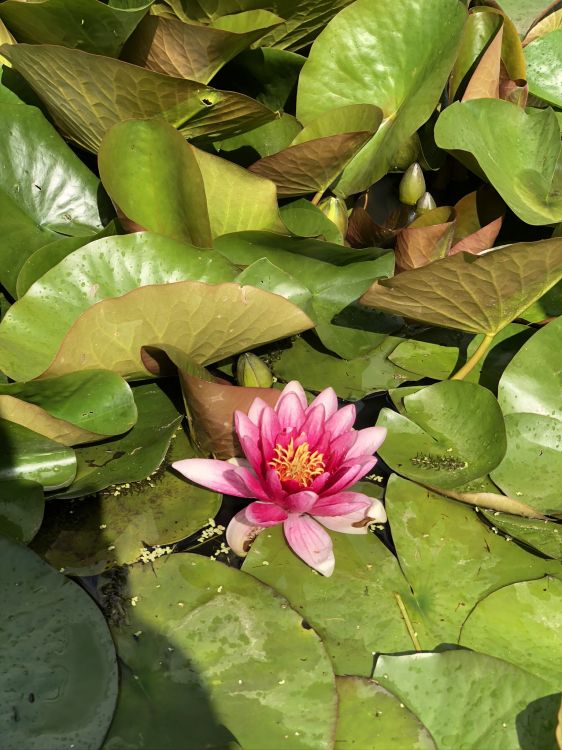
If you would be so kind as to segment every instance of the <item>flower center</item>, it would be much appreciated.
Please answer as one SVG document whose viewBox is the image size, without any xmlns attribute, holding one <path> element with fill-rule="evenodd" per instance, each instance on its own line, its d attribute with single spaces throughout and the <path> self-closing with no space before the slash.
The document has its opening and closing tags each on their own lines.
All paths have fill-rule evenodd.
<svg viewBox="0 0 562 750">
<path fill-rule="evenodd" d="M 298 482 L 301 486 L 306 487 L 312 482 L 313 478 L 320 475 L 324 472 L 325 466 L 322 454 L 317 451 L 311 452 L 308 443 L 303 443 L 296 448 L 292 437 L 289 443 L 285 448 L 278 443 L 274 449 L 275 457 L 269 462 L 269 466 L 275 470 L 281 481 L 288 480 L 293 480 Z"/>
</svg>

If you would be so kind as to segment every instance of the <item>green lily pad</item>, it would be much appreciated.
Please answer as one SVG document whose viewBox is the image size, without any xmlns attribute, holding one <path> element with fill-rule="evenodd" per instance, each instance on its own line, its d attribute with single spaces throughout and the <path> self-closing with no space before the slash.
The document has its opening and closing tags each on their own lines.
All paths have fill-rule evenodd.
<svg viewBox="0 0 562 750">
<path fill-rule="evenodd" d="M 285 204 L 280 209 L 280 214 L 283 222 L 291 234 L 300 237 L 324 239 L 328 242 L 343 245 L 343 238 L 339 230 L 331 220 L 324 214 L 322 210 L 307 200 L 301 198 Z"/>
<path fill-rule="evenodd" d="M 505 513 L 481 511 L 491 524 L 502 532 L 549 557 L 562 560 L 562 526 L 551 521 L 517 517 Z"/>
<path fill-rule="evenodd" d="M 98 203 L 99 181 L 84 165 L 65 143 L 39 110 L 26 104 L 2 104 L 0 111 L 0 130 L 9 136 L 4 137 L 0 146 L 0 160 L 3 166 L 0 176 L 0 226 L 1 230 L 0 249 L 0 281 L 14 297 L 18 273 L 29 256 L 40 247 L 59 239 L 63 234 L 83 237 L 94 236 L 108 220 L 109 208 Z"/>
<path fill-rule="evenodd" d="M 17 479 L 6 481 L 0 481 L 0 534 L 11 538 L 18 542 L 29 543 L 39 530 L 42 523 L 44 508 L 44 502 L 43 489 L 39 483 L 24 479 Z"/>
<path fill-rule="evenodd" d="M 501 5 L 503 9 L 509 16 L 516 26 L 521 36 L 525 34 L 533 22 L 541 13 L 546 8 L 545 0 L 502 0 Z"/>
<path fill-rule="evenodd" d="M 491 471 L 491 477 L 504 493 L 513 497 L 520 497 L 527 504 L 544 514 L 554 514 L 562 512 L 562 499 L 560 495 L 560 478 L 562 474 L 562 421 L 554 418 L 538 414 L 517 413 L 505 415 L 505 422 L 507 441 L 507 448 L 505 456 L 499 465 Z"/>
<path fill-rule="evenodd" d="M 133 745 L 137 748 L 180 747 L 191 749 L 229 747 L 223 735 L 220 745 L 216 737 L 221 724 L 234 736 L 245 750 L 278 750 L 286 745 L 297 750 L 327 750 L 332 747 L 336 708 L 336 695 L 333 671 L 321 642 L 314 631 L 301 627 L 301 617 L 288 606 L 285 600 L 247 574 L 198 555 L 178 554 L 156 561 L 153 566 L 132 566 L 121 601 L 126 619 L 112 628 L 119 655 L 136 679 L 123 687 L 105 747 L 110 750 Z M 135 607 L 129 603 L 135 596 Z"/>
<path fill-rule="evenodd" d="M 276 114 L 251 98 L 241 94 L 219 91 L 196 82 L 155 73 L 121 61 L 59 46 L 18 44 L 0 46 L 0 52 L 38 93 L 60 130 L 68 137 L 87 150 L 97 153 L 102 137 L 112 125 L 127 119 L 161 117 L 177 127 L 187 137 L 205 136 L 216 139 L 243 132 L 273 119 Z M 111 97 L 106 96 L 108 91 L 115 92 Z"/>
<path fill-rule="evenodd" d="M 313 140 L 348 133 L 369 132 L 373 134 L 378 130 L 383 118 L 383 113 L 379 107 L 368 104 L 352 104 L 323 112 L 314 119 L 310 120 L 300 131 L 293 140 L 292 146 Z"/>
<path fill-rule="evenodd" d="M 74 479 L 76 472 L 76 455 L 72 449 L 50 439 L 16 423 L 0 418 L 0 434 L 2 442 L 2 451 L 0 455 L 0 481 L 23 479 L 35 481 L 42 485 L 44 489 L 55 490 L 69 485 Z"/>
<path fill-rule="evenodd" d="M 380 750 L 385 747 L 394 750 L 435 750 L 435 745 L 429 733 L 419 720 L 400 703 L 397 698 L 373 681 L 355 677 L 339 677 L 336 679 L 338 694 L 338 723 L 336 729 L 335 750 L 346 750 L 351 747 L 357 750 Z"/>
<path fill-rule="evenodd" d="M 487 474 L 499 464 L 505 455 L 506 445 L 505 430 L 501 410 L 493 394 L 482 386 L 462 381 L 444 381 L 427 387 L 403 398 L 403 415 L 384 408 L 380 413 L 377 424 L 388 429 L 387 437 L 379 452 L 384 461 L 396 472 L 425 484 L 448 488 L 457 487 L 469 481 Z M 465 409 L 470 403 L 470 411 Z"/>
<path fill-rule="evenodd" d="M 123 295 L 145 285 L 171 284 L 178 281 L 191 279 L 212 283 L 232 280 L 239 271 L 219 255 L 211 251 L 202 251 L 192 246 L 150 233 L 138 233 L 133 235 L 105 238 L 92 243 L 72 253 L 44 275 L 10 310 L 2 321 L 0 329 L 0 368 L 15 380 L 29 380 L 42 373 L 52 360 L 68 330 L 83 312 L 99 301 Z"/>
<path fill-rule="evenodd" d="M 427 0 L 422 4 L 415 0 L 399 0 L 390 6 L 383 0 L 358 0 L 337 15 L 319 35 L 301 72 L 297 98 L 297 117 L 305 126 L 324 112 L 351 104 L 375 104 L 383 111 L 384 119 L 376 134 L 348 165 L 337 183 L 336 194 L 344 196 L 366 189 L 390 170 L 396 148 L 429 119 L 438 101 L 454 61 L 466 14 L 464 6 L 456 0 Z"/>
<path fill-rule="evenodd" d="M 50 497 L 63 498 L 73 498 L 94 493 L 113 485 L 142 481 L 159 468 L 165 456 L 173 436 L 182 418 L 172 402 L 156 383 L 134 387 L 133 392 L 138 412 L 138 418 L 136 424 L 125 436 L 92 445 L 81 447 L 76 450 L 77 468 L 75 478 L 71 485 Z"/>
<path fill-rule="evenodd" d="M 555 107 L 562 108 L 562 94 L 561 89 L 562 79 L 560 73 L 562 62 L 562 29 L 558 29 L 532 42 L 525 47 L 525 55 L 527 70 L 527 79 L 530 93 L 544 100 Z"/>
<path fill-rule="evenodd" d="M 328 579 L 316 574 L 290 550 L 279 526 L 267 529 L 256 538 L 242 568 L 287 598 L 291 604 L 321 637 L 332 660 L 336 674 L 371 676 L 374 653 L 413 650 L 413 644 L 401 615 L 394 591 L 403 596 L 408 587 L 397 561 L 383 543 L 372 535 L 332 534 L 336 564 L 334 573 Z M 349 619 L 349 603 L 353 601 L 353 619 Z M 366 487 L 363 483 L 356 488 L 362 492 Z"/>
<path fill-rule="evenodd" d="M 360 299 L 362 304 L 423 322 L 478 334 L 483 333 L 494 336 L 562 278 L 562 238 L 504 246 L 484 255 L 476 256 L 462 252 L 434 262 L 426 266 L 402 273 L 395 277 L 375 283 Z"/>
<path fill-rule="evenodd" d="M 371 393 L 396 387 L 405 381 L 417 380 L 420 376 L 398 367 L 388 360 L 388 355 L 396 346 L 400 339 L 387 335 L 378 347 L 374 348 L 369 355 L 349 360 L 341 359 L 328 352 L 323 351 L 303 338 L 298 338 L 272 362 L 273 371 L 282 380 L 286 382 L 297 378 L 306 389 L 317 392 L 332 386 L 340 398 L 348 400 L 358 400 Z"/>
<path fill-rule="evenodd" d="M 517 582 L 492 593 L 480 601 L 466 619 L 461 632 L 460 645 L 497 657 L 513 664 L 549 682 L 555 691 L 562 689 L 562 677 L 559 666 L 562 660 L 562 643 L 558 636 L 562 623 L 562 610 L 560 606 L 562 595 L 562 581 L 551 576 L 537 580 Z"/>
<path fill-rule="evenodd" d="M 158 470 L 141 481 L 112 487 L 94 497 L 61 503 L 53 502 L 47 504 L 45 518 L 39 534 L 34 541 L 33 548 L 56 569 L 64 568 L 66 574 L 84 576 L 95 575 L 115 566 L 134 563 L 138 560 L 144 547 L 167 547 L 189 536 L 208 524 L 209 519 L 213 519 L 220 507 L 221 497 L 216 493 L 186 482 L 170 469 L 174 460 L 196 457 L 182 430 L 174 434 L 165 460 Z M 149 433 L 148 424 L 145 428 L 145 439 Z"/>
<path fill-rule="evenodd" d="M 97 750 L 103 741 L 112 717 L 117 699 L 118 679 L 114 646 L 106 623 L 97 606 L 81 587 L 55 571 L 30 550 L 6 538 L 0 537 L 0 564 L 3 572 L 0 582 L 0 594 L 6 614 L 0 627 L 4 646 L 0 660 L 0 693 L 4 709 L 2 723 L 2 743 L 7 748 L 25 748 L 29 750 L 59 750 L 72 744 L 85 750 Z"/>
<path fill-rule="evenodd" d="M 25 383 L 0 384 L 0 417 L 22 425 L 65 445 L 84 443 L 127 432 L 136 422 L 137 411 L 130 387 L 121 377 L 108 371 L 74 372 L 57 378 Z"/>
<path fill-rule="evenodd" d="M 534 333 L 531 339 L 527 341 L 506 368 L 499 383 L 498 392 L 498 399 L 504 414 L 521 413 L 525 412 L 542 415 L 562 420 L 562 357 L 559 346 L 562 329 L 562 318 L 558 318 Z M 541 366 L 537 368 L 537 361 Z"/>
<path fill-rule="evenodd" d="M 0 15 L 17 38 L 19 42 L 61 45 L 112 57 L 118 56 L 124 43 L 147 12 L 151 4 L 151 0 L 128 0 L 122 5 L 110 3 L 106 5 L 98 0 L 41 0 L 30 3 L 20 0 L 6 0 L 0 9 Z"/>
<path fill-rule="evenodd" d="M 503 750 L 521 748 L 532 750 L 556 750 L 554 731 L 559 701 L 559 696 L 550 695 L 552 690 L 548 682 L 513 665 L 486 655 L 464 650 L 453 650 L 440 653 L 424 653 L 402 656 L 380 656 L 373 676 L 384 687 L 392 692 L 423 722 L 441 750 L 483 750 Z"/>
<path fill-rule="evenodd" d="M 227 153 L 229 159 L 244 167 L 248 166 L 260 157 L 273 154 L 289 146 L 296 134 L 302 129 L 295 117 L 283 112 L 280 117 L 240 135 L 212 143 L 215 149 L 222 157 Z"/>
<path fill-rule="evenodd" d="M 186 23 L 178 19 L 151 15 L 145 17 L 139 25 L 123 51 L 121 59 L 154 71 L 179 78 L 184 78 L 207 84 L 226 63 L 277 26 L 282 23 L 282 19 L 265 10 L 251 10 L 221 17 L 214 26 Z"/>
<path fill-rule="evenodd" d="M 534 225 L 550 224 L 562 220 L 562 172 L 559 167 L 561 149 L 559 124 L 553 111 L 530 108 L 526 110 L 500 99 L 477 99 L 466 102 L 458 102 L 446 108 L 440 116 L 435 128 L 435 137 L 438 147 L 454 152 L 467 152 L 472 155 L 485 175 L 507 204 L 524 222 Z"/>
<path fill-rule="evenodd" d="M 421 646 L 425 649 L 435 648 L 439 643 L 456 643 L 463 623 L 467 615 L 480 600 L 492 592 L 520 580 L 542 578 L 546 573 L 558 570 L 559 565 L 556 561 L 544 560 L 523 550 L 516 543 L 507 541 L 481 522 L 473 510 L 465 505 L 445 499 L 401 478 L 392 476 L 386 490 L 386 507 L 401 568 L 413 592 L 405 595 L 404 602 L 417 631 L 420 619 L 429 636 L 428 642 L 420 635 Z"/>
</svg>

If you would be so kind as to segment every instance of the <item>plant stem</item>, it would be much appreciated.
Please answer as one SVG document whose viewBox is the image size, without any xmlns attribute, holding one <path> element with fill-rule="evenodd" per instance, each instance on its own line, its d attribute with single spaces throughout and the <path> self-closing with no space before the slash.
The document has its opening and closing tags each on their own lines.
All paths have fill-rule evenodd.
<svg viewBox="0 0 562 750">
<path fill-rule="evenodd" d="M 417 635 L 414 629 L 402 599 L 399 593 L 394 592 L 394 596 L 407 629 L 415 649 L 418 652 L 422 650 L 421 646 L 418 640 Z"/>
<path fill-rule="evenodd" d="M 324 192 L 324 190 L 319 190 L 314 196 L 311 200 L 312 205 L 313 205 L 317 206 L 321 199 L 322 199 Z"/>
<path fill-rule="evenodd" d="M 486 352 L 492 343 L 494 336 L 490 334 L 486 334 L 480 344 L 464 365 L 455 374 L 451 376 L 450 380 L 462 380 L 466 375 L 470 373 Z"/>
</svg>

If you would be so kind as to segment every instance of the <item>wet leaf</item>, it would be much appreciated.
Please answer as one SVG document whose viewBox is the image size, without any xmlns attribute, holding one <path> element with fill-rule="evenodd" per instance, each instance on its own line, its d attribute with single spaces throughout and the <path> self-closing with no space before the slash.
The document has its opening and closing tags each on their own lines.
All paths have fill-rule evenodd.
<svg viewBox="0 0 562 750">
<path fill-rule="evenodd" d="M 453 650 L 440 653 L 379 657 L 375 671 L 375 679 L 399 698 L 425 725 L 439 748 L 453 748 L 461 737 L 464 748 L 472 750 L 482 747 L 482 742 L 485 737 L 486 750 L 527 747 L 539 750 L 555 750 L 554 735 L 558 697 L 551 695 L 552 689 L 548 682 L 508 663 L 482 654 L 464 650 Z M 478 721 L 467 721 L 467 717 L 478 717 Z"/>
<path fill-rule="evenodd" d="M 466 102 L 458 102 L 446 108 L 440 116 L 435 129 L 435 137 L 438 146 L 461 155 L 465 152 L 472 155 L 485 175 L 516 215 L 528 224 L 537 225 L 553 223 L 562 220 L 562 205 L 561 188 L 562 172 L 559 168 L 560 152 L 560 129 L 554 113 L 548 110 L 540 110 L 532 108 L 527 111 L 503 100 L 482 99 Z"/>
<path fill-rule="evenodd" d="M 117 699 L 118 679 L 114 646 L 106 623 L 97 606 L 80 586 L 55 571 L 30 550 L 6 538 L 0 537 L 0 563 L 3 573 L 0 582 L 0 595 L 9 616 L 2 623 L 3 644 L 0 674 L 0 691 L 3 705 L 10 707 L 3 721 L 2 738 L 6 748 L 26 747 L 30 750 L 55 750 L 75 744 L 89 750 L 95 750 L 100 747 L 111 720 Z"/>
<path fill-rule="evenodd" d="M 4 20 L 18 40 L 24 43 L 61 45 L 111 57 L 117 57 L 124 43 L 147 12 L 151 4 L 150 0 L 127 0 L 125 5 L 111 4 L 104 4 L 98 0 L 41 0 L 30 3 L 20 0 L 6 0 L 0 9 L 0 17 Z"/>
<path fill-rule="evenodd" d="M 546 556 L 562 560 L 562 528 L 552 521 L 522 518 L 503 513 L 482 511 L 484 515 L 492 525 L 496 527 L 505 534 L 522 542 Z"/>
<path fill-rule="evenodd" d="M 119 375 L 106 371 L 74 372 L 54 379 L 0 385 L 0 417 L 23 426 L 65 445 L 73 445 L 90 442 L 128 431 L 136 423 L 137 412 L 130 387 Z"/>
<path fill-rule="evenodd" d="M 461 381 L 445 381 L 426 387 L 403 398 L 403 415 L 383 408 L 376 423 L 388 429 L 388 435 L 379 452 L 384 461 L 397 473 L 425 484 L 447 488 L 453 488 L 487 474 L 499 464 L 505 455 L 506 447 L 505 430 L 501 410 L 494 396 L 486 389 L 478 385 Z M 464 408 L 466 404 L 471 404 L 469 413 Z"/>
<path fill-rule="evenodd" d="M 54 121 L 63 133 L 85 149 L 96 152 L 103 136 L 112 125 L 127 119 L 161 117 L 177 127 L 187 137 L 206 136 L 217 139 L 241 133 L 275 118 L 274 113 L 254 100 L 241 94 L 219 91 L 196 82 L 155 73 L 124 62 L 58 46 L 18 44 L 0 46 L 0 51 L 35 89 L 47 107 Z M 107 91 L 113 91 L 115 95 L 108 97 Z"/>
<path fill-rule="evenodd" d="M 447 207 L 434 209 L 420 216 L 398 233 L 395 252 L 397 272 L 418 268 L 448 255 L 453 241 L 455 221 L 454 211 Z"/>
<path fill-rule="evenodd" d="M 503 202 L 494 191 L 485 187 L 468 194 L 455 204 L 455 221 L 452 247 L 449 254 L 466 251 L 476 254 L 492 247 L 502 226 L 505 209 Z"/>
<path fill-rule="evenodd" d="M 455 0 L 425 0 L 401 0 L 390 6 L 381 0 L 360 0 L 340 12 L 318 37 L 300 76 L 297 103 L 297 117 L 305 126 L 323 112 L 350 104 L 376 104 L 384 113 L 383 123 L 375 135 L 350 163 L 337 183 L 338 194 L 345 196 L 365 189 L 383 176 L 392 166 L 393 155 L 399 145 L 416 131 L 430 116 L 435 107 L 454 61 L 457 46 L 466 16 L 464 6 Z M 387 43 L 390 37 L 394 40 L 391 46 Z"/>
<path fill-rule="evenodd" d="M 562 29 L 558 29 L 532 42 L 525 47 L 525 55 L 527 66 L 527 73 L 529 92 L 559 109 L 562 105 L 562 94 L 560 90 L 560 68 L 562 64 Z"/>
<path fill-rule="evenodd" d="M 178 554 L 150 565 L 131 567 L 121 604 L 127 619 L 112 628 L 119 655 L 136 679 L 122 686 L 116 714 L 104 747 L 113 750 L 133 743 L 137 748 L 181 747 L 197 750 L 204 746 L 229 748 L 228 737 L 233 735 L 246 750 L 277 750 L 286 744 L 285 735 L 291 735 L 290 746 L 296 750 L 328 750 L 331 746 L 337 705 L 333 672 L 319 637 L 312 631 L 301 628 L 301 619 L 280 596 L 248 575 L 198 555 Z M 135 607 L 129 603 L 134 595 Z"/>
<path fill-rule="evenodd" d="M 5 536 L 18 542 L 29 543 L 40 529 L 42 523 L 45 503 L 41 485 L 37 482 L 24 479 L 14 479 L 16 480 L 0 481 L 0 537 Z"/>
<path fill-rule="evenodd" d="M 391 279 L 376 282 L 361 298 L 360 303 L 427 323 L 475 333 L 496 334 L 559 281 L 562 277 L 562 240 L 557 239 L 508 245 L 481 256 L 458 253 L 421 268 L 402 273 Z"/>
</svg>

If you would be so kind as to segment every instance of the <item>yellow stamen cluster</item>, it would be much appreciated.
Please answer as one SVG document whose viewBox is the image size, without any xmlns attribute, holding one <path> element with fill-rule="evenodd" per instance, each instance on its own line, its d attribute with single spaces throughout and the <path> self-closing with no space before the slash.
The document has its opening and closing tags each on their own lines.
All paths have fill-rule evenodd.
<svg viewBox="0 0 562 750">
<path fill-rule="evenodd" d="M 309 486 L 314 478 L 322 474 L 325 469 L 323 454 L 316 451 L 311 453 L 309 445 L 305 442 L 295 448 L 293 437 L 285 448 L 278 444 L 274 448 L 275 457 L 269 462 L 269 466 L 275 470 L 281 480 L 294 480 L 304 487 Z"/>
</svg>

